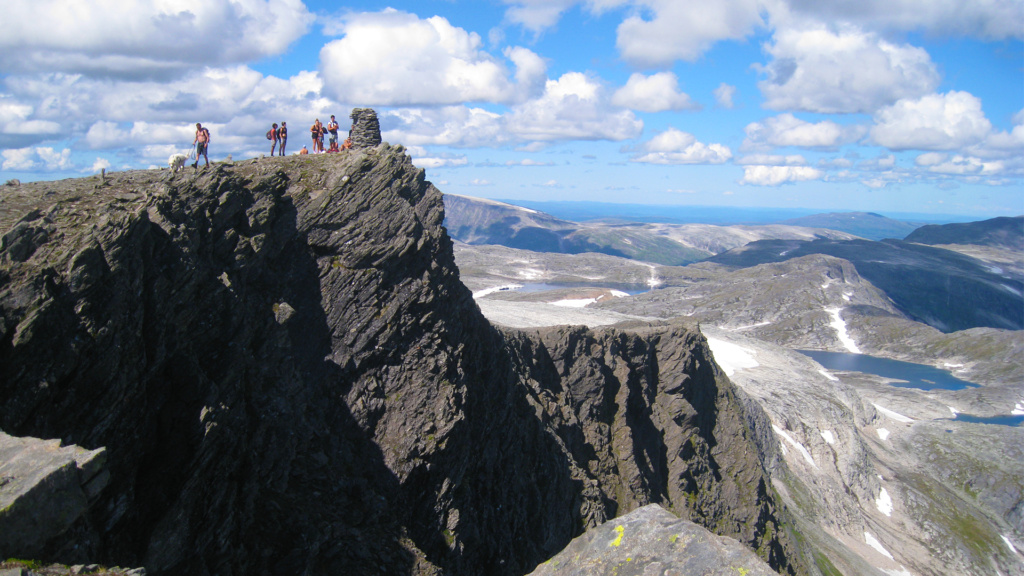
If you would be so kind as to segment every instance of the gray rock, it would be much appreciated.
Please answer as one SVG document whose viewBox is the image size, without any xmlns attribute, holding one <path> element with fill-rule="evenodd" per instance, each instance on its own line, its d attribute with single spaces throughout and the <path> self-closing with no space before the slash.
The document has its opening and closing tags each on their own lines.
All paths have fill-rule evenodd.
<svg viewBox="0 0 1024 576">
<path fill-rule="evenodd" d="M 379 122 L 376 113 L 373 109 L 367 109 L 355 108 L 351 113 L 350 117 L 353 121 L 351 130 L 352 146 L 355 149 L 373 147 L 379 145 L 382 141 Z"/>
<path fill-rule="evenodd" d="M 659 506 L 651 504 L 597 527 L 574 539 L 564 550 L 535 569 L 530 576 L 669 576 L 691 574 L 707 576 L 778 576 L 775 572 L 749 549 L 733 539 L 716 535 L 696 524 L 676 517 Z"/>
<path fill-rule="evenodd" d="M 105 449 L 88 450 L 75 446 L 61 446 L 60 440 L 45 441 L 33 438 L 15 438 L 0 431 L 0 557 L 31 557 L 41 551 L 44 543 L 66 531 L 88 508 L 91 495 L 96 496 L 103 487 L 100 483 L 83 489 L 97 477 L 102 477 L 106 454 Z"/>
</svg>

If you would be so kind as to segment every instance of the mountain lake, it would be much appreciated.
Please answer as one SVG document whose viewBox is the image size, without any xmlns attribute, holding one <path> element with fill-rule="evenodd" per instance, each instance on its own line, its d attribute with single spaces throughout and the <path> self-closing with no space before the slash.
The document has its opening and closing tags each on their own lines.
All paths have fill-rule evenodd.
<svg viewBox="0 0 1024 576">
<path fill-rule="evenodd" d="M 979 385 L 958 379 L 949 372 L 930 366 L 876 357 L 864 354 L 845 353 L 810 350 L 797 350 L 813 359 L 827 369 L 841 371 L 853 371 L 871 374 L 894 380 L 892 386 L 932 390 L 936 389 L 959 390 Z"/>
</svg>

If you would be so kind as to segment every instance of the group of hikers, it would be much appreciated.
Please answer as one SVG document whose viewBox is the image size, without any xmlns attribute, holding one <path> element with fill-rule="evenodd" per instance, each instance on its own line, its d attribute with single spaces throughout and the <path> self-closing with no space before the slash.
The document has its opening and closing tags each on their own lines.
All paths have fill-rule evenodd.
<svg viewBox="0 0 1024 576">
<path fill-rule="evenodd" d="M 317 118 L 310 129 L 312 139 L 313 153 L 332 153 L 348 150 L 352 147 L 351 128 L 347 138 L 339 146 L 338 139 L 339 126 L 334 115 L 330 115 L 330 123 L 325 126 Z M 271 129 L 267 131 L 266 138 L 272 141 L 270 156 L 284 156 L 288 137 L 288 131 L 286 122 L 282 121 L 280 125 L 273 123 Z M 192 167 L 197 167 L 200 156 L 205 160 L 206 166 L 209 166 L 208 153 L 210 138 L 210 131 L 197 122 L 194 143 L 196 161 Z M 329 149 L 324 149 L 324 135 L 329 137 Z M 310 154 L 309 150 L 304 146 L 297 154 Z"/>
<path fill-rule="evenodd" d="M 352 145 L 351 128 L 348 137 L 339 147 L 338 138 L 339 127 L 334 115 L 331 115 L 329 123 L 325 126 L 317 118 L 310 129 L 312 141 L 313 153 L 333 153 L 350 149 Z M 266 133 L 267 139 L 272 141 L 271 150 L 271 156 L 275 156 L 275 148 L 280 144 L 278 154 L 284 157 L 287 140 L 287 129 L 286 122 L 281 122 L 280 128 L 277 123 L 272 124 L 272 128 Z M 329 149 L 324 149 L 324 135 L 329 136 Z M 304 146 L 297 154 L 309 154 L 309 150 Z"/>
</svg>

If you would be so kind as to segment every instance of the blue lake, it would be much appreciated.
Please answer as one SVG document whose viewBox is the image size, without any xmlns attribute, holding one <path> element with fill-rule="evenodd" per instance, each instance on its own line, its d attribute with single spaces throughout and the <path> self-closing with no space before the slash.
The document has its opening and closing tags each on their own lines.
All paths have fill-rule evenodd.
<svg viewBox="0 0 1024 576">
<path fill-rule="evenodd" d="M 999 425 L 1012 426 L 1021 426 L 1024 422 L 1024 415 L 1006 415 L 990 417 L 981 417 L 958 413 L 953 420 L 958 421 L 962 421 L 975 423 Z"/>
<path fill-rule="evenodd" d="M 854 371 L 881 376 L 898 381 L 890 383 L 894 386 L 931 390 L 935 389 L 960 390 L 969 387 L 978 387 L 978 385 L 958 379 L 949 372 L 930 366 L 882 358 L 861 354 L 829 352 L 809 350 L 798 351 L 810 357 L 827 369 L 841 371 Z"/>
</svg>

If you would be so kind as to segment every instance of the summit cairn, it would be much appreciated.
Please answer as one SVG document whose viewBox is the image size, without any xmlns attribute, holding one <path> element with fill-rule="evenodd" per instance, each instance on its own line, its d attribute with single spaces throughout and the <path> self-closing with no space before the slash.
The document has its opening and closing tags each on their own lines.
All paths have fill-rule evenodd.
<svg viewBox="0 0 1024 576">
<path fill-rule="evenodd" d="M 350 116 L 353 122 L 351 132 L 352 148 L 366 148 L 378 146 L 382 141 L 378 119 L 376 113 L 373 109 L 354 108 Z"/>
</svg>

